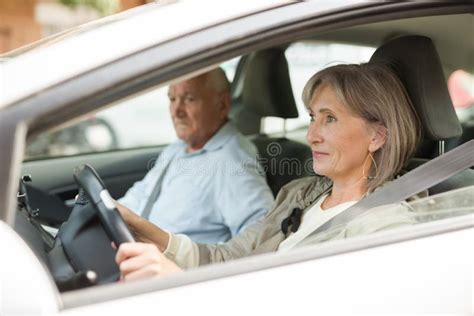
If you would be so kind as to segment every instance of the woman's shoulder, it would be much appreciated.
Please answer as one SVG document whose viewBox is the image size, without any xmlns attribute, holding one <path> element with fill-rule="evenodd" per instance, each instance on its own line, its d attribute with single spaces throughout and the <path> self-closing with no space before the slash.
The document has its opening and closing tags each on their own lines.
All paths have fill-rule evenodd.
<svg viewBox="0 0 474 316">
<path fill-rule="evenodd" d="M 284 185 L 281 189 L 287 191 L 287 192 L 303 190 L 309 187 L 316 185 L 320 182 L 324 182 L 327 178 L 320 176 L 315 175 L 317 176 L 309 176 L 293 180 Z"/>
</svg>

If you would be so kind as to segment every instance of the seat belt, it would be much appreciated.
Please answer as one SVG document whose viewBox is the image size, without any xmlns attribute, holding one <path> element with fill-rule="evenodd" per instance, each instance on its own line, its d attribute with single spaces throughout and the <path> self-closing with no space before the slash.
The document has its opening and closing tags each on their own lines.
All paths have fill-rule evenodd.
<svg viewBox="0 0 474 316">
<path fill-rule="evenodd" d="M 391 182 L 361 200 L 343 212 L 337 215 L 319 227 L 302 240 L 312 236 L 331 227 L 347 224 L 370 209 L 380 206 L 390 204 L 399 203 L 416 194 L 433 186 L 474 165 L 474 140 L 469 141 L 442 155 L 431 160 Z"/>
<path fill-rule="evenodd" d="M 148 220 L 151 213 L 152 207 L 157 199 L 159 194 L 161 190 L 161 185 L 170 165 L 174 155 L 172 155 L 168 160 L 162 171 L 158 177 L 158 178 L 152 191 L 148 198 L 147 202 L 142 212 L 141 217 L 142 217 Z"/>
</svg>

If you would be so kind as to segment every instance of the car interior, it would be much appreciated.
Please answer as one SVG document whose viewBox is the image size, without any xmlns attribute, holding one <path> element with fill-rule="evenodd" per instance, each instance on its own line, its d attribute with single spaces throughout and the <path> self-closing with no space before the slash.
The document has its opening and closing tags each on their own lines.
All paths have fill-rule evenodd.
<svg viewBox="0 0 474 316">
<path fill-rule="evenodd" d="M 22 174 L 32 174 L 32 182 L 27 178 L 22 179 L 29 200 L 22 206 L 29 209 L 26 216 L 16 216 L 15 227 L 49 269 L 60 291 L 68 291 L 98 284 L 110 283 L 117 279 L 118 271 L 113 259 L 115 254 L 103 224 L 90 206 L 84 206 L 82 199 L 73 200 L 79 189 L 72 176 L 72 167 L 84 163 L 90 163 L 97 171 L 114 198 L 119 198 L 132 184 L 143 177 L 147 170 L 147 163 L 158 155 L 163 146 L 125 150 L 118 152 L 112 151 L 64 157 L 26 161 L 23 166 Z M 423 127 L 423 141 L 416 155 L 406 167 L 406 171 L 412 170 L 433 158 L 473 138 L 473 125 L 469 122 L 459 122 L 448 92 L 446 73 L 462 67 L 469 70 L 474 69 L 472 40 L 465 34 L 455 34 L 455 39 L 450 38 L 454 31 L 446 32 L 445 25 L 453 25 L 451 30 L 461 30 L 467 26 L 472 26 L 473 18 L 470 14 L 424 17 L 359 25 L 307 38 L 303 41 L 349 43 L 377 47 L 369 62 L 382 62 L 388 64 L 400 78 L 407 90 Z M 248 137 L 255 145 L 270 188 L 275 196 L 282 186 L 293 180 L 314 174 L 311 168 L 300 168 L 291 172 L 282 172 L 271 167 L 273 162 L 281 165 L 282 161 L 297 162 L 299 166 L 311 166 L 311 150 L 301 137 L 301 130 L 288 131 L 284 129 L 278 133 L 262 133 L 262 118 L 275 117 L 286 120 L 298 117 L 298 111 L 293 90 L 285 51 L 292 43 L 283 44 L 248 53 L 240 59 L 232 86 L 233 105 L 230 116 L 242 133 Z M 470 168 L 430 188 L 430 195 L 474 185 L 474 169 Z M 27 214 L 37 209 L 39 213 L 35 220 L 38 224 L 33 230 Z M 450 45 L 455 40 L 460 46 L 453 50 Z M 93 269 L 97 275 L 92 278 L 86 274 Z M 278 144 L 278 155 L 270 147 Z"/>
</svg>

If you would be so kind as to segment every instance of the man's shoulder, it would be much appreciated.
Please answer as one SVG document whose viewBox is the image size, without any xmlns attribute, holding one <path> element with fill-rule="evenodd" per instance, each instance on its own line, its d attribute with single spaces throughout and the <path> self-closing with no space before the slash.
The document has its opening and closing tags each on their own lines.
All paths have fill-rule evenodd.
<svg viewBox="0 0 474 316">
<path fill-rule="evenodd" d="M 225 154 L 233 154 L 230 156 L 240 159 L 242 155 L 245 156 L 255 158 L 258 152 L 255 144 L 247 138 L 239 131 L 235 127 L 231 132 L 227 141 L 222 147 L 222 152 Z"/>
<path fill-rule="evenodd" d="M 153 164 L 150 165 L 153 166 L 153 170 L 161 169 L 163 168 L 158 166 L 164 166 L 168 164 L 177 154 L 180 150 L 184 150 L 184 146 L 182 142 L 178 141 L 169 144 L 164 147 L 157 153 L 157 157 L 153 160 Z"/>
</svg>

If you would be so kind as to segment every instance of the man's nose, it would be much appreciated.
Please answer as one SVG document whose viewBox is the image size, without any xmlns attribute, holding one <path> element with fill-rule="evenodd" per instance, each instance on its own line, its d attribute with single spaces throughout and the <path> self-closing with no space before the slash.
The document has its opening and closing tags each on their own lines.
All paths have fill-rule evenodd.
<svg viewBox="0 0 474 316">
<path fill-rule="evenodd" d="M 311 144 L 317 142 L 322 142 L 322 136 L 319 124 L 318 124 L 315 122 L 311 122 L 309 126 L 308 125 L 307 136 L 307 140 L 309 144 Z"/>
<path fill-rule="evenodd" d="M 173 101 L 171 106 L 173 115 L 179 117 L 183 117 L 181 116 L 185 115 L 184 106 L 184 102 L 180 99 L 178 98 L 174 101 Z"/>
</svg>

